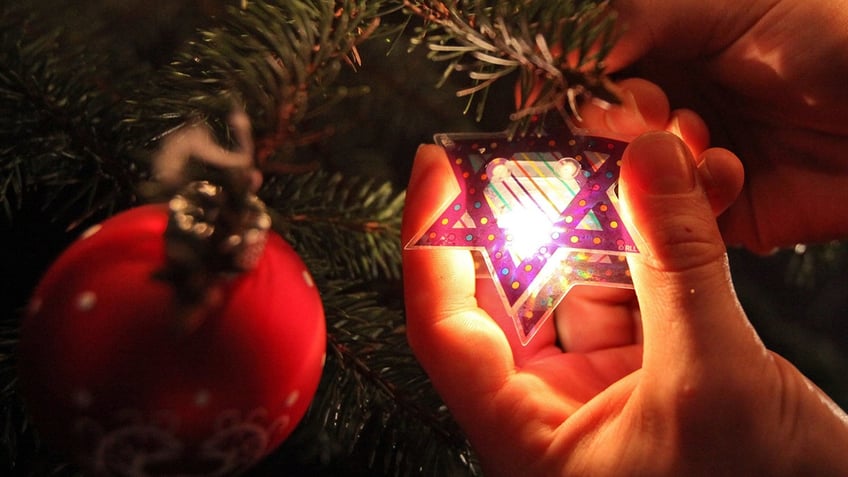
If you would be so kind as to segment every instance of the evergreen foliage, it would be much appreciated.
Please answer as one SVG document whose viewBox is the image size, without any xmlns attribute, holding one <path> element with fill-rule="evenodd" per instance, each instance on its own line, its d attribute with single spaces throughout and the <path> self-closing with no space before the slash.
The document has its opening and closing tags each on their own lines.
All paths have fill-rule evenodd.
<svg viewBox="0 0 848 477">
<path fill-rule="evenodd" d="M 477 96 L 476 116 L 482 117 L 489 87 L 498 80 L 518 71 L 516 90 L 516 111 L 510 116 L 514 122 L 509 131 L 525 133 L 537 117 L 556 109 L 564 119 L 577 112 L 577 101 L 587 95 L 611 102 L 617 102 L 615 95 L 608 90 L 604 77 L 603 61 L 614 42 L 615 15 L 606 1 L 580 1 L 546 2 L 520 0 L 502 1 L 467 0 L 455 2 L 406 0 L 410 8 L 428 21 L 418 31 L 415 43 L 427 42 L 431 60 L 447 62 L 443 75 L 444 80 L 456 71 L 466 72 L 473 85 L 458 91 L 457 96 L 469 96 L 469 109 Z M 535 121 L 541 127 L 544 121 Z"/>
</svg>

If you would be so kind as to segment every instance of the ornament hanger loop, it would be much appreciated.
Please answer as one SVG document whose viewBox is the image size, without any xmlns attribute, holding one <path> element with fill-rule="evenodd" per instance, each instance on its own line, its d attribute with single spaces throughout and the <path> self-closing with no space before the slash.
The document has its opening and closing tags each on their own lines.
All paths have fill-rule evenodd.
<svg viewBox="0 0 848 477">
<path fill-rule="evenodd" d="M 159 151 L 153 158 L 153 176 L 162 184 L 176 189 L 188 182 L 186 178 L 186 167 L 190 158 L 194 158 L 205 164 L 214 166 L 227 170 L 240 170 L 245 172 L 249 179 L 248 189 L 252 192 L 258 190 L 262 182 L 262 176 L 254 164 L 254 144 L 250 119 L 244 111 L 235 107 L 229 118 L 229 124 L 236 141 L 236 148 L 230 151 L 219 145 L 208 126 L 200 122 L 196 122 L 178 129 L 165 138 Z"/>
</svg>

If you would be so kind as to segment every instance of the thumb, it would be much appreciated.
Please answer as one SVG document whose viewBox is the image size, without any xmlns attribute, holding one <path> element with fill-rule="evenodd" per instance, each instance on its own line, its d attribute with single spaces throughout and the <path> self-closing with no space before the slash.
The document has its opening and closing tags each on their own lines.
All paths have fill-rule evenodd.
<svg viewBox="0 0 848 477">
<path fill-rule="evenodd" d="M 739 305 L 732 284 L 724 245 L 708 198 L 695 170 L 695 163 L 688 148 L 675 135 L 665 132 L 655 132 L 640 136 L 629 145 L 624 154 L 621 170 L 620 189 L 624 214 L 631 224 L 640 254 L 628 258 L 642 315 L 644 339 L 643 369 L 646 374 L 660 373 L 666 382 L 674 383 L 668 373 L 691 380 L 694 369 L 708 370 L 721 368 L 714 365 L 716 359 L 739 359 L 753 351 L 761 352 L 762 346 Z"/>
</svg>

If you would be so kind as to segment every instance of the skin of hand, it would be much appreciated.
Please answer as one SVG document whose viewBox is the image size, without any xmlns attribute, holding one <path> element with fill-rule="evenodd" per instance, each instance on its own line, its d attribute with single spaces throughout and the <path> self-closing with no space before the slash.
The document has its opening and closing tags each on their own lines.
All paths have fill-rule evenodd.
<svg viewBox="0 0 848 477">
<path fill-rule="evenodd" d="M 623 34 L 605 63 L 609 71 L 627 70 L 627 74 L 648 78 L 660 85 L 675 105 L 694 109 L 706 119 L 715 143 L 737 152 L 745 167 L 747 181 L 740 197 L 719 220 L 722 232 L 728 244 L 738 244 L 761 254 L 800 242 L 819 242 L 848 237 L 848 222 L 845 190 L 848 185 L 848 89 L 845 85 L 848 69 L 848 0 L 752 0 L 742 4 L 733 0 L 700 1 L 613 0 Z"/>
<path fill-rule="evenodd" d="M 630 144 L 623 157 L 620 185 L 624 216 L 641 252 L 629 259 L 638 305 L 631 291 L 591 286 L 575 287 L 529 346 L 521 347 L 489 281 L 476 279 L 471 252 L 453 249 L 416 249 L 403 251 L 408 338 L 414 352 L 479 455 L 486 476 L 675 475 L 848 475 L 844 453 L 848 446 L 848 417 L 790 364 L 765 349 L 739 305 L 730 279 L 723 241 L 714 217 L 732 202 L 743 182 L 739 160 L 727 150 L 705 148 L 709 138 L 704 124 L 691 111 L 670 111 L 665 95 L 649 82 L 624 81 L 625 105 L 606 111 L 592 106 L 583 111 L 586 125 L 623 134 L 642 134 Z M 431 221 L 458 192 L 444 149 L 430 145 L 419 148 L 408 191 L 403 230 L 404 244 Z"/>
</svg>

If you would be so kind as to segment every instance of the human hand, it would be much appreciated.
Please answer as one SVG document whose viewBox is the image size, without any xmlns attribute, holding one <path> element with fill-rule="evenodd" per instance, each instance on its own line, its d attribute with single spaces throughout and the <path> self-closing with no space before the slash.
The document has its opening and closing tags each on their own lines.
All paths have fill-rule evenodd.
<svg viewBox="0 0 848 477">
<path fill-rule="evenodd" d="M 672 2 L 655 2 L 644 0 L 617 0 L 613 2 L 625 35 L 615 45 L 606 63 L 610 72 L 629 67 L 628 74 L 646 77 L 663 86 L 676 105 L 696 109 L 708 122 L 715 142 L 734 150 L 745 164 L 747 182 L 740 197 L 719 220 L 726 243 L 739 244 L 760 253 L 800 242 L 817 242 L 848 237 L 848 209 L 845 190 L 848 185 L 848 88 L 844 85 L 848 72 L 848 27 L 848 0 L 771 1 L 755 0 L 750 2 L 683 0 Z"/>
<path fill-rule="evenodd" d="M 848 445 L 848 418 L 792 366 L 766 350 L 747 321 L 732 289 L 723 243 L 713 216 L 730 202 L 741 184 L 739 165 L 729 151 L 704 148 L 708 137 L 703 124 L 687 111 L 671 112 L 658 91 L 642 82 L 629 82 L 627 90 L 632 102 L 612 111 L 587 110 L 585 117 L 591 124 L 608 124 L 634 133 L 665 128 L 681 133 L 688 147 L 667 133 L 650 133 L 633 141 L 624 156 L 620 186 L 625 213 L 642 254 L 629 260 L 641 311 L 628 290 L 588 287 L 576 287 L 557 310 L 555 323 L 550 321 L 525 348 L 514 337 L 512 321 L 502 312 L 489 280 L 476 280 L 471 252 L 452 249 L 417 249 L 404 251 L 408 337 L 412 348 L 479 455 L 486 475 L 833 475 L 846 472 L 843 454 Z M 453 174 L 443 149 L 425 145 L 418 152 L 408 192 L 403 231 L 405 241 L 424 227 L 455 194 Z"/>
</svg>

